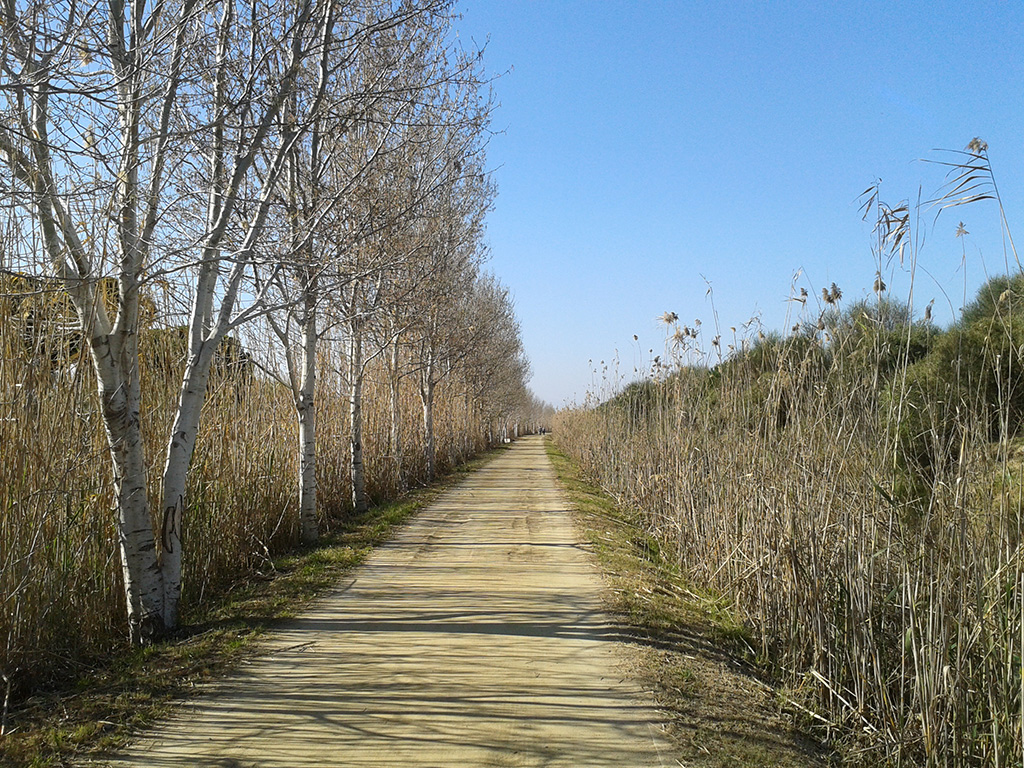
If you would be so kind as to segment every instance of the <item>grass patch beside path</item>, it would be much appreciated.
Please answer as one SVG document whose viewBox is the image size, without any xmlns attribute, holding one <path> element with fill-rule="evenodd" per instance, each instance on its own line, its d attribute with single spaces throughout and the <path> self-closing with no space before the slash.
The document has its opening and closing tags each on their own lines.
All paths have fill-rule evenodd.
<svg viewBox="0 0 1024 768">
<path fill-rule="evenodd" d="M 124 743 L 134 732 L 167 715 L 178 701 L 190 695 L 197 684 L 229 671 L 243 660 L 259 654 L 261 636 L 278 622 L 297 616 L 310 601 L 335 585 L 343 575 L 364 561 L 374 548 L 387 540 L 398 526 L 468 474 L 489 462 L 502 448 L 498 448 L 463 465 L 431 487 L 413 491 L 397 501 L 373 507 L 364 514 L 331 523 L 332 530 L 318 545 L 275 558 L 263 573 L 248 576 L 196 623 L 181 629 L 175 637 L 149 647 L 128 651 L 111 659 L 107 665 L 83 675 L 72 687 L 34 696 L 8 716 L 8 733 L 0 738 L 0 765 L 12 768 L 60 768 L 109 751 Z"/>
<path fill-rule="evenodd" d="M 573 508 L 578 527 L 597 558 L 611 589 L 608 610 L 621 622 L 637 648 L 637 676 L 644 686 L 651 689 L 668 716 L 671 736 L 679 748 L 680 765 L 696 768 L 768 768 L 826 766 L 831 755 L 800 729 L 760 670 L 755 666 L 747 630 L 724 601 L 687 584 L 669 558 L 664 556 L 657 541 L 643 530 L 636 517 L 619 508 L 607 494 L 583 477 L 578 466 L 548 438 L 544 446 Z"/>
</svg>

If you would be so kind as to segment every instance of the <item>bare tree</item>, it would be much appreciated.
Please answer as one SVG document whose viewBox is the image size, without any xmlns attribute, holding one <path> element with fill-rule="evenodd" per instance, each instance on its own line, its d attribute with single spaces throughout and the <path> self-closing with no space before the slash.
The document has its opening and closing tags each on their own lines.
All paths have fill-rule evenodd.
<svg viewBox="0 0 1024 768">
<path fill-rule="evenodd" d="M 507 436 L 507 427 L 512 426 L 513 436 L 517 437 L 519 420 L 516 416 L 525 410 L 533 397 L 526 386 L 531 375 L 510 293 L 493 276 L 482 275 L 474 285 L 470 301 L 470 312 L 472 319 L 472 342 L 467 349 L 463 375 L 471 403 L 490 430 L 497 428 L 503 438 Z"/>
<path fill-rule="evenodd" d="M 289 159 L 288 184 L 282 195 L 286 226 L 279 238 L 288 257 L 284 269 L 275 269 L 268 281 L 280 298 L 280 309 L 267 318 L 283 348 L 287 379 L 293 395 L 299 427 L 300 468 L 298 485 L 300 537 L 305 544 L 318 539 L 316 487 L 316 370 L 319 339 L 336 325 L 334 318 L 322 323 L 323 303 L 363 275 L 349 263 L 348 255 L 366 237 L 365 222 L 352 223 L 349 214 L 366 176 L 373 172 L 378 157 L 387 150 L 396 129 L 410 109 L 424 68 L 417 58 L 437 49 L 446 19 L 430 7 L 421 13 L 408 13 L 378 23 L 372 46 L 360 46 L 345 79 L 335 81 L 338 109 L 317 118 L 305 144 L 296 144 Z"/>
<path fill-rule="evenodd" d="M 110 451 L 117 505 L 119 542 L 132 638 L 138 641 L 156 634 L 163 624 L 164 587 L 148 510 L 146 464 L 139 418 L 141 393 L 138 369 L 139 290 L 151 255 L 153 239 L 162 212 L 160 202 L 167 180 L 167 162 L 173 137 L 171 121 L 186 74 L 186 55 L 204 18 L 193 1 L 147 13 L 141 5 L 114 0 L 103 6 L 81 8 L 75 3 L 4 3 L 2 67 L 5 121 L 0 126 L 0 150 L 8 172 L 6 196 L 29 213 L 32 237 L 38 237 L 48 266 L 59 279 L 74 304 L 96 374 L 99 399 Z M 117 305 L 112 307 L 99 296 L 98 285 L 107 273 L 117 279 Z M 28 263 L 37 255 L 27 248 L 20 256 Z M 158 114 L 155 128 L 145 118 Z"/>
<path fill-rule="evenodd" d="M 273 199 L 281 182 L 293 146 L 305 135 L 324 103 L 328 67 L 344 65 L 347 43 L 337 37 L 336 5 L 305 0 L 291 7 L 255 4 L 244 7 L 231 0 L 220 5 L 209 26 L 210 51 L 194 57 L 199 69 L 182 104 L 184 144 L 180 150 L 206 159 L 206 167 L 191 168 L 184 176 L 196 193 L 185 196 L 183 206 L 173 209 L 175 226 L 185 233 L 162 266 L 190 289 L 187 358 L 176 414 L 167 446 L 163 476 L 159 567 L 163 583 L 162 626 L 176 625 L 181 589 L 182 550 L 181 536 L 188 475 L 214 355 L 222 339 L 265 308 L 262 293 L 243 303 L 244 279 L 255 263 Z M 205 206 L 190 205 L 205 197 Z"/>
<path fill-rule="evenodd" d="M 0 152 L 7 174 L 4 184 L 8 198 L 27 212 L 22 262 L 36 261 L 31 238 L 38 237 L 48 269 L 57 276 L 74 304 L 96 377 L 114 479 L 121 557 L 132 641 L 144 642 L 176 624 L 181 591 L 182 531 L 188 473 L 212 364 L 219 342 L 235 329 L 268 309 L 268 293 L 246 291 L 248 277 L 260 266 L 269 277 L 284 264 L 259 246 L 268 233 L 268 215 L 286 180 L 289 160 L 328 106 L 334 81 L 375 37 L 409 16 L 443 10 L 447 3 L 329 2 L 302 0 L 284 5 L 258 0 L 200 4 L 192 0 L 125 3 L 118 0 L 83 7 L 73 1 L 23 3 L 5 1 L 0 59 L 4 121 L 0 124 Z M 188 317 L 188 351 L 174 423 L 167 438 L 159 537 L 154 536 L 147 496 L 148 480 L 139 415 L 142 398 L 138 353 L 140 293 L 154 280 L 170 285 Z M 112 305 L 102 300 L 98 286 L 103 278 L 116 280 L 117 298 Z"/>
<path fill-rule="evenodd" d="M 439 200 L 430 223 L 430 237 L 424 253 L 432 278 L 417 297 L 416 321 L 413 330 L 419 391 L 422 405 L 425 452 L 428 478 L 435 476 L 436 464 L 433 416 L 435 390 L 439 382 L 449 375 L 469 353 L 481 329 L 472 325 L 467 309 L 470 292 L 485 254 L 482 240 L 484 215 L 490 207 L 493 191 L 488 180 L 471 158 L 462 156 L 449 160 L 461 175 Z"/>
<path fill-rule="evenodd" d="M 406 255 L 397 230 L 415 208 L 418 189 L 396 195 L 396 189 L 405 191 L 409 155 L 417 150 L 410 137 L 421 118 L 422 93 L 441 88 L 457 74 L 448 69 L 445 38 L 448 19 L 432 7 L 429 12 L 410 14 L 378 31 L 372 47 L 362 47 L 354 65 L 345 103 L 350 109 L 341 120 L 334 116 L 311 133 L 309 151 L 294 152 L 286 205 L 292 263 L 275 273 L 274 286 L 286 299 L 279 317 L 270 316 L 270 323 L 281 343 L 300 425 L 300 528 L 303 542 L 316 539 L 315 438 L 315 372 L 318 339 L 340 327 L 345 331 L 346 354 L 343 374 L 349 388 L 351 434 L 349 455 L 355 508 L 362 511 L 366 507 L 365 482 L 362 466 L 361 401 L 365 367 L 380 355 L 380 350 L 364 351 L 365 330 L 385 303 L 401 300 L 391 276 Z"/>
<path fill-rule="evenodd" d="M 417 98 L 397 115 L 407 121 L 401 126 L 370 113 L 364 135 L 373 137 L 386 129 L 390 136 L 379 142 L 353 143 L 358 158 L 367 143 L 383 147 L 344 207 L 348 219 L 343 229 L 363 233 L 358 246 L 348 249 L 346 272 L 354 277 L 341 287 L 333 304 L 345 333 L 346 347 L 343 376 L 348 385 L 350 408 L 350 443 L 349 460 L 354 508 L 359 512 L 367 507 L 363 458 L 362 394 L 366 368 L 390 350 L 395 363 L 400 341 L 415 316 L 419 296 L 429 293 L 438 276 L 434 273 L 439 260 L 429 258 L 438 213 L 454 194 L 473 200 L 463 169 L 473 163 L 482 163 L 482 137 L 491 103 L 480 96 L 484 82 L 478 70 L 479 57 L 442 49 L 434 59 L 419 59 L 410 71 L 430 73 L 430 80 L 410 84 Z M 478 206 L 488 207 L 491 191 L 480 173 L 475 175 Z M 392 445 L 398 447 L 396 393 L 393 388 Z"/>
</svg>

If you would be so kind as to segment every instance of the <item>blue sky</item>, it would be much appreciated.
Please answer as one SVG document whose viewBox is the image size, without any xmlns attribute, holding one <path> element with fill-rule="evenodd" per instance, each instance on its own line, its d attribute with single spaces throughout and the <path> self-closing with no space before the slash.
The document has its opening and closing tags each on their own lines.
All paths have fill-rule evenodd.
<svg viewBox="0 0 1024 768">
<path fill-rule="evenodd" d="M 592 367 L 617 358 L 625 375 L 663 346 L 664 330 L 656 319 L 666 310 L 713 325 L 707 279 L 724 335 L 756 315 L 767 329 L 786 327 L 791 279 L 798 269 L 812 296 L 835 280 L 850 300 L 870 294 L 876 268 L 870 225 L 860 220 L 858 194 L 879 178 L 884 200 L 930 198 L 943 181 L 942 168 L 919 161 L 937 148 L 962 149 L 974 135 L 986 140 L 1012 232 L 1024 244 L 1024 3 L 1012 2 L 852 3 L 804 2 L 517 2 L 513 0 L 469 0 L 461 5 L 460 37 L 488 45 L 484 59 L 494 75 L 497 108 L 489 157 L 500 192 L 488 225 L 492 269 L 513 291 L 538 395 L 556 405 L 582 400 L 593 381 Z M 937 318 L 949 320 L 986 275 L 1006 271 L 996 208 L 990 203 L 923 217 L 914 304 L 921 308 L 935 297 Z M 896 295 L 908 296 L 911 274 L 896 262 L 884 272 Z M 971 234 L 962 241 L 953 236 L 961 218 Z"/>
</svg>

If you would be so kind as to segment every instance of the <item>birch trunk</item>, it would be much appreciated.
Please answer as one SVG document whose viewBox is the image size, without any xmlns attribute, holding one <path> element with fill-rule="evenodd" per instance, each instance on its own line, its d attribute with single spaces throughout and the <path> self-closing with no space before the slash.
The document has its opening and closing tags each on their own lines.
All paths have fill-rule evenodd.
<svg viewBox="0 0 1024 768">
<path fill-rule="evenodd" d="M 163 607 L 164 591 L 162 574 L 158 562 L 147 492 L 147 474 L 143 439 L 139 417 L 140 397 L 137 370 L 129 369 L 128 382 L 117 364 L 108 336 L 92 339 L 91 349 L 97 376 L 102 415 L 111 455 L 118 524 L 118 541 L 128 616 L 130 641 L 134 645 L 144 644 L 160 636 L 164 630 Z M 129 347 L 124 355 L 118 355 L 123 363 L 132 351 Z"/>
<path fill-rule="evenodd" d="M 299 487 L 299 515 L 300 541 L 304 544 L 316 543 L 319 536 L 317 521 L 316 452 L 315 411 L 316 359 L 317 339 L 315 309 L 312 294 L 307 294 L 305 315 L 302 327 L 302 366 L 296 405 L 299 424 L 300 458 Z"/>
<path fill-rule="evenodd" d="M 432 376 L 432 365 L 428 365 L 425 371 L 425 379 L 420 390 L 423 413 L 426 467 L 427 481 L 430 482 L 434 480 L 436 472 L 435 441 L 433 419 L 433 407 L 435 383 Z"/>
<path fill-rule="evenodd" d="M 391 350 L 390 373 L 390 416 L 389 447 L 394 467 L 395 475 L 399 490 L 404 492 L 407 486 L 404 469 L 403 452 L 403 447 L 401 439 L 400 380 L 398 373 L 399 369 L 399 344 L 396 338 Z"/>
<path fill-rule="evenodd" d="M 117 79 L 117 107 L 121 132 L 121 155 L 115 188 L 117 236 L 119 255 L 119 311 L 111 333 L 106 340 L 93 336 L 90 344 L 98 375 L 101 409 L 113 460 L 115 492 L 118 500 L 119 545 L 128 613 L 130 641 L 136 646 L 156 639 L 167 629 L 165 581 L 158 558 L 149 507 L 145 451 L 140 421 L 141 395 L 138 342 L 139 324 L 139 279 L 148 245 L 139 238 L 150 231 L 155 222 L 155 210 L 144 215 L 145 232 L 141 231 L 139 213 L 140 126 L 142 103 L 140 54 L 137 18 L 125 19 L 121 6 L 114 4 L 108 39 L 113 73 Z M 176 34 L 174 60 L 161 115 L 174 98 L 183 38 Z M 102 375 L 106 356 L 119 375 Z M 163 171 L 157 166 L 150 181 L 158 190 Z M 157 164 L 162 163 L 163 151 L 157 152 Z M 182 7 L 183 19 L 191 12 Z M 161 117 L 161 129 L 166 132 L 166 124 Z M 126 37 L 126 26 L 133 28 Z M 162 137 L 160 150 L 166 146 Z"/>
<path fill-rule="evenodd" d="M 190 360 L 184 376 L 175 419 L 168 447 L 163 477 L 160 567 L 163 575 L 164 585 L 163 619 L 166 628 L 177 626 L 178 610 L 181 594 L 182 568 L 182 520 L 189 468 L 195 447 L 202 408 L 205 397 L 214 350 L 220 337 L 201 343 L 199 353 Z"/>
<path fill-rule="evenodd" d="M 174 421 L 167 446 L 162 486 L 162 505 L 160 566 L 164 581 L 163 619 L 168 628 L 176 626 L 181 592 L 182 570 L 182 521 L 189 469 L 197 438 L 202 406 L 205 399 L 209 372 L 207 357 L 212 361 L 212 352 L 219 340 L 211 331 L 213 327 L 213 303 L 217 283 L 220 276 L 219 239 L 227 220 L 225 207 L 230 207 L 224 159 L 224 126 L 218 122 L 213 129 L 213 144 L 210 155 L 211 179 L 207 207 L 207 236 L 202 248 L 189 328 L 189 359 L 183 377 Z M 234 16 L 234 3 L 226 2 L 217 25 L 218 33 L 215 72 L 214 109 L 218 115 L 224 110 L 230 33 Z"/>
<path fill-rule="evenodd" d="M 356 513 L 364 512 L 368 507 L 365 490 L 365 479 L 362 442 L 362 415 L 361 406 L 363 379 L 362 340 L 360 329 L 354 323 L 351 329 L 349 351 L 350 413 L 350 464 L 353 505 Z"/>
</svg>

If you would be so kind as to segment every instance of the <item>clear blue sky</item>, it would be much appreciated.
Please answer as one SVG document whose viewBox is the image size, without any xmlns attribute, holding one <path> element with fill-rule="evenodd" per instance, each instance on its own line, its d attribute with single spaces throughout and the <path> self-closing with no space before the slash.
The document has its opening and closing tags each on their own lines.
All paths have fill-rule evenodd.
<svg viewBox="0 0 1024 768">
<path fill-rule="evenodd" d="M 837 3 L 820 2 L 517 2 L 513 0 L 464 0 L 460 37 L 488 43 L 485 58 L 491 73 L 507 72 L 494 84 L 498 103 L 489 155 L 500 193 L 489 221 L 490 267 L 512 290 L 534 372 L 533 391 L 555 405 L 582 399 L 593 379 L 590 364 L 618 357 L 625 372 L 663 346 L 664 332 L 656 318 L 667 310 L 713 324 L 704 276 L 711 284 L 723 333 L 759 314 L 766 328 L 784 328 L 792 275 L 799 269 L 812 296 L 834 280 L 850 300 L 870 294 L 876 268 L 871 251 L 871 229 L 858 214 L 858 194 L 881 178 L 883 200 L 930 197 L 944 179 L 939 167 L 918 162 L 936 148 L 962 149 L 975 135 L 986 141 L 1014 236 L 1024 246 L 1024 8 L 1020 2 Z M 995 206 L 984 203 L 925 221 L 915 302 L 919 309 L 936 297 L 936 317 L 947 321 L 986 275 L 1005 271 Z M 897 295 L 906 295 L 910 278 L 896 264 L 885 272 Z M 953 236 L 960 219 L 971 233 L 963 242 Z M 961 269 L 961 246 L 967 249 L 966 269 Z"/>
</svg>

